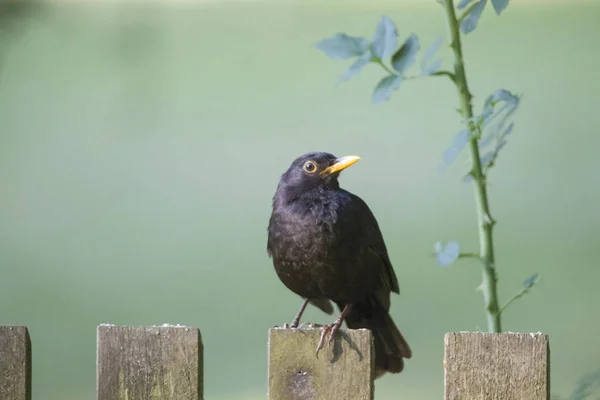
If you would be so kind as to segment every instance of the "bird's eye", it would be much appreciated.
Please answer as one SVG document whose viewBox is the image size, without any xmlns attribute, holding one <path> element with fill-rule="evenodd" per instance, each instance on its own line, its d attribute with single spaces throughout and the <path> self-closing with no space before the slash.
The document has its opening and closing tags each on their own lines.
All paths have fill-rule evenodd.
<svg viewBox="0 0 600 400">
<path fill-rule="evenodd" d="M 317 169 L 317 168 L 316 164 L 312 161 L 308 161 L 304 164 L 303 168 L 306 172 L 310 173 L 314 173 Z"/>
</svg>

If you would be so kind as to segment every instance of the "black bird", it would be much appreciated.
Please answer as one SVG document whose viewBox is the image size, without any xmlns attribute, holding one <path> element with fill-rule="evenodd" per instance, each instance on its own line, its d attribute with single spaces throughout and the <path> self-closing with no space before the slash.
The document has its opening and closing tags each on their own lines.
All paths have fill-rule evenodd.
<svg viewBox="0 0 600 400">
<path fill-rule="evenodd" d="M 403 370 L 404 364 L 403 358 L 409 359 L 412 355 L 411 350 L 389 314 L 391 292 L 399 293 L 398 282 L 376 219 L 367 205 L 361 198 L 341 188 L 338 181 L 340 172 L 361 159 L 356 156 L 336 157 L 329 153 L 314 152 L 298 157 L 282 176 L 273 199 L 272 214 L 269 221 L 267 250 L 281 281 L 292 291 L 304 299 L 302 306 L 289 327 L 296 328 L 306 307 L 309 302 L 330 315 L 334 310 L 329 300 L 335 302 L 341 312 L 339 318 L 332 323 L 323 327 L 317 352 L 322 348 L 324 338 L 329 334 L 329 343 L 344 321 L 352 329 L 366 328 L 373 332 L 376 357 L 376 378 L 387 372 L 398 373 Z"/>
</svg>

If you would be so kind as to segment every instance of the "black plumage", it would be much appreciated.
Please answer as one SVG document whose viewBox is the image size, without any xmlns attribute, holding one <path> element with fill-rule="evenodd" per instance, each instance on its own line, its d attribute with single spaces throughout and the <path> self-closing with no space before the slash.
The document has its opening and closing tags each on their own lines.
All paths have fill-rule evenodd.
<svg viewBox="0 0 600 400">
<path fill-rule="evenodd" d="M 344 319 L 349 329 L 367 328 L 373 332 L 376 356 L 376 377 L 386 372 L 396 373 L 401 372 L 404 366 L 403 358 L 411 358 L 412 352 L 389 314 L 391 292 L 399 293 L 398 282 L 376 219 L 366 203 L 359 197 L 341 188 L 337 179 L 341 171 L 360 159 L 354 156 L 337 158 L 329 153 L 315 152 L 298 157 L 282 176 L 273 199 L 272 214 L 269 222 L 267 249 L 280 280 L 293 292 L 305 299 L 300 310 L 292 322 L 291 327 L 296 328 L 308 301 L 330 315 L 333 311 L 330 300 L 334 302 L 342 312 L 338 319 L 325 327 L 317 351 L 322 347 L 324 336 L 329 335 L 330 342 Z"/>
</svg>

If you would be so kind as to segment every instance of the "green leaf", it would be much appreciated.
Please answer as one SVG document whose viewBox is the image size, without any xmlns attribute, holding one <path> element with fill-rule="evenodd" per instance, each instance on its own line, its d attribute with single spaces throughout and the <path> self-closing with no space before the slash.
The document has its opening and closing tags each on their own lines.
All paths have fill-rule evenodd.
<svg viewBox="0 0 600 400">
<path fill-rule="evenodd" d="M 458 9 L 462 9 L 464 8 L 472 2 L 474 0 L 462 0 L 458 3 L 457 7 Z"/>
<path fill-rule="evenodd" d="M 600 368 L 598 370 L 588 373 L 579 379 L 573 392 L 569 398 L 571 400 L 596 400 L 600 398 Z M 593 398 L 592 395 L 597 395 Z"/>
<path fill-rule="evenodd" d="M 422 70 L 422 75 L 425 76 L 431 75 L 441 70 L 442 64 L 442 59 L 438 59 L 432 63 L 428 66 L 423 69 Z"/>
<path fill-rule="evenodd" d="M 507 8 L 509 1 L 510 0 L 491 0 L 493 7 L 497 15 L 500 15 L 503 10 Z"/>
<path fill-rule="evenodd" d="M 523 287 L 528 288 L 532 287 L 538 280 L 538 275 L 539 274 L 535 273 L 533 275 L 526 279 L 523 283 Z"/>
<path fill-rule="evenodd" d="M 514 121 L 505 127 L 506 123 L 510 117 L 517 109 L 520 101 L 519 97 L 514 95 L 505 89 L 500 89 L 496 91 L 485 100 L 483 112 L 479 115 L 472 118 L 470 122 L 477 124 L 481 132 L 485 129 L 478 141 L 478 145 L 479 149 L 483 149 L 495 141 L 495 145 L 493 149 L 485 153 L 480 159 L 481 165 L 484 170 L 488 170 L 494 166 L 500 151 L 507 143 L 506 138 L 512 131 L 514 127 Z M 463 179 L 468 182 L 473 178 L 469 174 Z M 499 118 L 498 122 L 492 125 L 491 122 Z"/>
<path fill-rule="evenodd" d="M 442 166 L 442 170 L 454 161 L 460 152 L 464 149 L 466 145 L 469 141 L 471 137 L 471 132 L 469 128 L 465 128 L 465 129 L 456 134 L 454 138 L 451 146 L 444 152 L 443 157 L 444 162 Z"/>
<path fill-rule="evenodd" d="M 465 34 L 470 33 L 475 30 L 478 24 L 480 18 L 487 2 L 487 0 L 479 0 L 477 4 L 470 9 L 470 12 L 466 18 L 462 21 L 460 25 L 461 31 Z"/>
<path fill-rule="evenodd" d="M 494 108 L 492 107 L 487 107 L 485 108 L 484 108 L 483 112 L 474 118 L 473 121 L 478 127 L 483 128 L 489 123 L 494 112 Z"/>
<path fill-rule="evenodd" d="M 514 122 L 511 122 L 508 126 L 501 131 L 493 133 L 486 135 L 480 142 L 478 147 L 483 148 L 489 145 L 494 138 L 500 141 L 503 141 L 512 131 L 514 127 Z"/>
<path fill-rule="evenodd" d="M 499 89 L 485 99 L 484 108 L 488 106 L 495 106 L 497 102 L 503 101 L 510 104 L 514 105 L 519 103 L 519 97 L 514 95 L 509 91 L 504 89 Z"/>
<path fill-rule="evenodd" d="M 371 47 L 374 56 L 380 59 L 384 59 L 390 56 L 396 47 L 397 45 L 397 31 L 395 23 L 388 17 L 383 16 L 378 23 L 373 39 Z"/>
<path fill-rule="evenodd" d="M 358 60 L 353 63 L 344 73 L 339 79 L 339 82 L 347 80 L 358 74 L 372 59 L 372 55 L 369 49 L 364 54 L 359 57 Z"/>
<path fill-rule="evenodd" d="M 489 152 L 484 155 L 481 159 L 482 168 L 487 169 L 488 169 L 493 166 L 498 156 L 501 149 L 505 146 L 507 142 L 503 140 L 502 140 L 497 143 L 497 144 L 494 150 Z"/>
<path fill-rule="evenodd" d="M 505 128 L 503 132 L 499 136 L 501 140 L 506 138 L 512 131 L 514 126 L 514 122 L 511 122 L 508 127 Z"/>
<path fill-rule="evenodd" d="M 482 156 L 481 157 L 481 162 L 482 168 L 485 168 L 492 160 L 494 156 L 494 152 L 492 151 L 488 151 L 487 153 Z"/>
<path fill-rule="evenodd" d="M 354 37 L 341 33 L 337 33 L 330 38 L 322 40 L 315 44 L 316 48 L 322 51 L 330 58 L 336 60 L 348 59 L 349 58 L 361 56 L 369 47 L 369 43 L 368 39 L 361 37 Z"/>
<path fill-rule="evenodd" d="M 518 106 L 516 105 L 505 105 L 502 110 L 499 111 L 498 114 L 502 114 L 500 120 L 496 125 L 495 129 L 499 131 L 504 129 L 504 127 L 506 123 L 512 115 L 517 110 Z M 503 114 L 502 113 L 503 111 L 507 111 Z"/>
<path fill-rule="evenodd" d="M 442 60 L 438 58 L 430 64 L 431 59 L 439 49 L 444 39 L 443 35 L 440 35 L 426 50 L 424 55 L 420 63 L 422 75 L 429 75 L 440 70 L 442 64 Z"/>
<path fill-rule="evenodd" d="M 391 62 L 393 67 L 397 72 L 402 73 L 412 66 L 415 60 L 417 54 L 420 48 L 419 38 L 415 34 L 411 34 L 393 56 Z"/>
<path fill-rule="evenodd" d="M 480 139 L 479 144 L 479 148 L 482 149 L 488 146 L 493 140 L 493 139 L 497 138 L 497 136 L 493 134 L 488 134 L 486 135 Z"/>
<path fill-rule="evenodd" d="M 434 249 L 436 254 L 436 262 L 441 266 L 447 266 L 455 262 L 459 258 L 460 252 L 460 246 L 458 242 L 448 242 L 444 247 L 441 242 L 436 242 Z"/>
<path fill-rule="evenodd" d="M 493 139 L 502 140 L 512 131 L 513 127 L 512 123 L 505 128 L 506 123 L 519 106 L 520 101 L 519 97 L 502 88 L 496 91 L 485 100 L 483 113 L 476 117 L 483 120 L 479 124 L 481 130 L 485 129 L 485 133 L 480 140 L 479 147 L 482 148 L 490 144 Z M 498 119 L 500 120 L 492 126 L 491 122 Z"/>
<path fill-rule="evenodd" d="M 372 100 L 374 104 L 378 104 L 388 100 L 392 92 L 398 89 L 401 85 L 402 77 L 398 75 L 389 75 L 381 80 L 376 87 L 374 91 L 372 96 Z"/>
</svg>

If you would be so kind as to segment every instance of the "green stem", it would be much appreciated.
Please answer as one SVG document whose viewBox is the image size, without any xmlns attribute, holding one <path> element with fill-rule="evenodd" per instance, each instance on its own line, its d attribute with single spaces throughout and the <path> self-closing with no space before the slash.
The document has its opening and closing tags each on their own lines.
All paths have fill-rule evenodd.
<svg viewBox="0 0 600 400">
<path fill-rule="evenodd" d="M 379 59 L 375 62 L 378 64 L 389 74 L 392 75 L 396 75 L 396 72 L 393 71 L 385 65 L 382 61 L 382 60 Z"/>
<path fill-rule="evenodd" d="M 455 77 L 453 73 L 449 71 L 436 71 L 431 74 L 431 76 L 447 76 L 451 81 L 455 82 Z"/>
<path fill-rule="evenodd" d="M 488 331 L 498 333 L 502 331 L 501 324 L 501 316 L 499 311 L 497 291 L 497 279 L 495 269 L 493 241 L 493 226 L 495 222 L 491 217 L 487 193 L 486 176 L 482 168 L 476 134 L 469 141 L 469 147 L 471 159 L 471 173 L 474 188 L 478 221 L 480 248 L 479 256 L 483 263 L 483 279 L 482 286 L 488 327 Z M 466 121 L 473 117 L 472 95 L 469 90 L 465 71 L 459 27 L 459 21 L 456 16 L 453 0 L 443 0 L 444 9 L 449 37 L 449 44 L 454 56 L 454 82 L 458 92 L 462 115 Z"/>
<path fill-rule="evenodd" d="M 500 314 L 515 300 L 523 296 L 528 290 L 528 288 L 523 288 L 525 289 L 522 289 L 505 303 L 498 311 L 499 315 Z"/>
<path fill-rule="evenodd" d="M 431 76 L 447 76 L 450 80 L 454 81 L 454 74 L 449 71 L 445 71 L 441 70 L 443 71 L 437 71 L 431 74 Z M 393 75 L 398 75 L 398 73 L 392 70 L 383 63 L 382 60 L 378 59 L 375 62 L 381 66 L 388 74 Z M 404 76 L 402 80 L 408 80 L 420 78 L 425 76 L 418 75 L 416 76 L 407 76 L 409 77 Z"/>
<path fill-rule="evenodd" d="M 459 258 L 472 258 L 479 259 L 479 254 L 475 253 L 460 253 L 458 257 Z"/>
<path fill-rule="evenodd" d="M 528 293 L 530 289 L 542 279 L 542 277 L 537 277 L 535 280 L 525 287 L 523 288 L 507 301 L 498 311 L 499 314 L 503 314 L 501 313 L 515 300 L 522 297 L 524 294 Z"/>
</svg>

